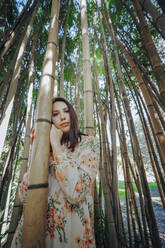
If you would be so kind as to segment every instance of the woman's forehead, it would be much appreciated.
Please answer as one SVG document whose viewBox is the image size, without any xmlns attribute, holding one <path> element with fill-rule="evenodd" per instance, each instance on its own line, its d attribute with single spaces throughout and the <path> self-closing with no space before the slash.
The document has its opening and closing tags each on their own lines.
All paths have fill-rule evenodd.
<svg viewBox="0 0 165 248">
<path fill-rule="evenodd" d="M 60 110 L 67 108 L 68 108 L 67 104 L 65 102 L 61 101 L 56 101 L 58 102 L 53 103 L 53 111 Z"/>
</svg>

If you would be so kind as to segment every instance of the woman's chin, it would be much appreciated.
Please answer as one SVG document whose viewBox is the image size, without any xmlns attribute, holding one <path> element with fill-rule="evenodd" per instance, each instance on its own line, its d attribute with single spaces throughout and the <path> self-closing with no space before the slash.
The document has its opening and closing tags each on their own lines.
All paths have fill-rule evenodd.
<svg viewBox="0 0 165 248">
<path fill-rule="evenodd" d="M 68 133 L 70 131 L 70 127 L 65 127 L 60 130 L 64 133 Z"/>
</svg>

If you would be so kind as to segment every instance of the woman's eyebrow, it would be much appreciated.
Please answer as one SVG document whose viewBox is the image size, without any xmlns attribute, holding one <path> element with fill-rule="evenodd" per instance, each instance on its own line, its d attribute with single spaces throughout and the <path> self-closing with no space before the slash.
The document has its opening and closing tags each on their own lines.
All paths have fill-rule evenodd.
<svg viewBox="0 0 165 248">
<path fill-rule="evenodd" d="M 68 110 L 68 107 L 65 107 L 62 109 L 63 111 Z M 54 113 L 55 112 L 59 112 L 59 110 L 53 110 L 52 112 Z"/>
</svg>

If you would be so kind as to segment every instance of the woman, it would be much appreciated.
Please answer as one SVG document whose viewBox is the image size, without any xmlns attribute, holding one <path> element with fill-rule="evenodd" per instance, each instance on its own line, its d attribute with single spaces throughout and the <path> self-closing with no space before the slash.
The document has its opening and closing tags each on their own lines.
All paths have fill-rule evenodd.
<svg viewBox="0 0 165 248">
<path fill-rule="evenodd" d="M 50 155 L 49 170 L 49 183 L 48 206 L 46 217 L 46 248 L 59 248 L 64 247 L 68 248 L 81 247 L 95 247 L 94 232 L 94 224 L 93 199 L 91 189 L 98 170 L 99 158 L 99 144 L 96 138 L 92 136 L 87 136 L 80 132 L 78 125 L 77 117 L 72 105 L 62 98 L 53 98 L 52 125 L 50 135 L 50 139 L 52 151 Z M 22 224 L 20 224 L 14 238 L 12 247 L 21 247 L 21 234 Z M 28 181 L 28 175 L 25 175 L 25 179 L 20 186 L 20 197 L 23 201 L 27 189 Z"/>
</svg>

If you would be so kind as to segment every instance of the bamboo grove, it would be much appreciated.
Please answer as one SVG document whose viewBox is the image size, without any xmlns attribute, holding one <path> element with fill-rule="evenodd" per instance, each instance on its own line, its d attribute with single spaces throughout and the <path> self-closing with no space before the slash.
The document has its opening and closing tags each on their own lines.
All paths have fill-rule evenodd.
<svg viewBox="0 0 165 248">
<path fill-rule="evenodd" d="M 147 156 L 149 167 L 154 177 L 160 197 L 162 207 L 165 211 L 165 121 L 164 117 L 165 105 L 165 5 L 163 1 L 139 0 L 87 0 L 54 0 L 50 1 L 38 0 L 17 1 L 1 0 L 0 5 L 1 18 L 0 29 L 0 183 L 0 217 L 1 243 L 2 247 L 10 247 L 11 241 L 23 209 L 26 214 L 23 233 L 23 247 L 30 247 L 31 237 L 25 234 L 32 232 L 37 236 L 44 232 L 44 216 L 46 205 L 47 190 L 42 188 L 35 191 L 28 190 L 28 197 L 27 202 L 24 206 L 19 203 L 17 187 L 28 167 L 31 166 L 30 186 L 36 182 L 46 184 L 48 175 L 47 164 L 49 153 L 49 138 L 51 114 L 51 102 L 53 96 L 63 96 L 73 104 L 77 113 L 81 130 L 89 134 L 96 134 L 100 140 L 100 165 L 99 174 L 94 189 L 95 213 L 95 230 L 97 247 L 154 247 L 158 248 L 162 246 L 148 182 L 145 156 Z M 120 197 L 118 192 L 119 156 L 121 169 L 124 179 L 126 207 L 126 218 L 124 219 Z M 142 132 L 143 144 L 140 139 L 135 120 L 138 118 Z M 36 131 L 33 147 L 30 142 L 33 126 Z M 38 227 L 32 225 L 30 221 L 35 218 L 38 220 Z M 30 210 L 41 204 L 41 212 Z M 39 247 L 43 247 L 44 233 Z"/>
</svg>

